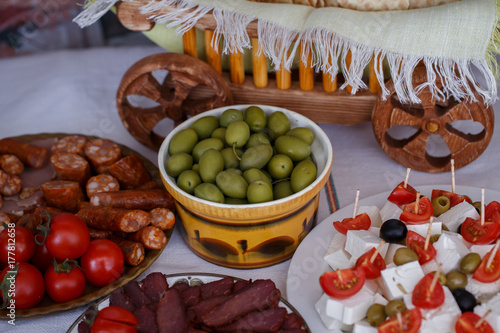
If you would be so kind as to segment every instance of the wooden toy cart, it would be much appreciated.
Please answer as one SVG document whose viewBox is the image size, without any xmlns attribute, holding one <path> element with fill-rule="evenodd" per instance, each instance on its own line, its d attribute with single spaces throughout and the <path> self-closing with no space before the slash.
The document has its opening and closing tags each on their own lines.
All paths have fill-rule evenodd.
<svg viewBox="0 0 500 333">
<path fill-rule="evenodd" d="M 386 100 L 380 97 L 381 88 L 375 76 L 372 59 L 365 81 L 369 89 L 352 94 L 349 86 L 344 90 L 336 89 L 344 82 L 340 74 L 333 78 L 328 74 L 315 73 L 309 58 L 307 63 L 300 61 L 292 72 L 282 69 L 272 73 L 268 72 L 267 61 L 264 55 L 258 55 L 257 22 L 251 22 L 246 29 L 252 41 L 252 73 L 245 73 L 242 53 L 229 53 L 229 70 L 223 70 L 220 52 L 209 45 L 217 24 L 212 14 L 205 14 L 193 28 L 182 35 L 184 54 L 164 53 L 149 56 L 137 62 L 125 74 L 117 92 L 117 107 L 124 125 L 137 140 L 151 148 L 158 149 L 163 138 L 152 131 L 156 124 L 165 118 L 171 118 L 176 125 L 190 116 L 213 108 L 234 104 L 266 104 L 287 108 L 307 116 L 315 122 L 351 125 L 371 120 L 377 141 L 389 156 L 406 167 L 427 172 L 442 172 L 450 170 L 452 158 L 456 169 L 468 164 L 480 156 L 490 142 L 493 133 L 494 119 L 493 108 L 484 104 L 478 95 L 477 102 L 449 100 L 437 102 L 428 89 L 421 91 L 418 96 L 423 103 L 416 105 L 404 104 L 399 101 L 390 79 L 385 83 L 390 92 Z M 139 12 L 138 8 L 146 4 L 148 0 L 117 3 L 117 17 L 124 26 L 133 31 L 148 31 L 155 25 Z M 439 136 L 450 151 L 446 156 L 433 156 L 428 142 L 432 136 Z M 157 102 L 158 106 L 148 109 L 132 105 L 129 100 L 130 95 L 140 95 Z M 476 133 L 463 133 L 453 123 L 461 120 L 480 123 L 483 129 Z M 204 30 L 206 61 L 198 60 L 195 29 Z M 426 81 L 426 69 L 418 66 L 413 77 L 414 87 Z M 399 138 L 390 131 L 403 126 L 411 128 L 412 134 Z M 161 84 L 154 76 L 154 71 L 167 70 L 169 74 Z M 347 67 L 350 61 L 346 59 Z"/>
</svg>

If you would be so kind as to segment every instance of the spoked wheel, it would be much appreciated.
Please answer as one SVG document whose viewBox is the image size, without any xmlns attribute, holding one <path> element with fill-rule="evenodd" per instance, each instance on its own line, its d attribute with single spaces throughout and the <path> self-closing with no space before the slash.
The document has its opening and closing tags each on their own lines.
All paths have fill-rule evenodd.
<svg viewBox="0 0 500 333">
<path fill-rule="evenodd" d="M 130 67 L 124 75 L 117 92 L 117 106 L 119 114 L 127 130 L 140 142 L 153 149 L 158 150 L 164 138 L 153 131 L 154 127 L 164 118 L 170 118 L 177 125 L 189 117 L 214 108 L 226 106 L 232 104 L 232 96 L 229 86 L 225 80 L 218 72 L 205 62 L 187 55 L 172 53 L 162 53 L 149 56 L 142 59 Z"/>
<path fill-rule="evenodd" d="M 453 159 L 455 168 L 463 167 L 479 157 L 489 144 L 493 134 L 494 118 L 493 108 L 485 105 L 476 93 L 477 101 L 457 101 L 453 99 L 438 102 L 432 95 L 429 88 L 424 88 L 418 95 L 422 104 L 404 104 L 400 102 L 395 92 L 392 80 L 386 85 L 390 92 L 386 100 L 378 99 L 375 105 L 372 115 L 372 125 L 377 141 L 388 155 L 402 165 L 416 170 L 435 173 L 449 171 L 451 167 L 450 159 Z M 416 87 L 427 81 L 425 68 L 417 68 L 414 73 L 412 86 Z M 464 121 L 476 128 L 471 131 L 462 131 Z M 410 130 L 408 136 L 397 135 L 406 128 Z M 436 147 L 439 143 L 441 147 L 436 155 Z M 441 82 L 437 79 L 438 87 L 442 88 Z"/>
</svg>

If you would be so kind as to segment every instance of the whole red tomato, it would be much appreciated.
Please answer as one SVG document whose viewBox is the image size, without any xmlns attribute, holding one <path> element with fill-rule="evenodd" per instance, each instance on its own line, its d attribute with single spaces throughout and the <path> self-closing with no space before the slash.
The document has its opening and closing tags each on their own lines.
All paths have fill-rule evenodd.
<svg viewBox="0 0 500 333">
<path fill-rule="evenodd" d="M 52 300 L 59 303 L 67 302 L 80 297 L 85 293 L 86 281 L 83 271 L 78 266 L 77 262 L 73 260 L 65 260 L 63 263 L 59 264 L 54 259 L 54 263 L 46 270 L 44 278 L 45 282 L 45 289 Z"/>
<path fill-rule="evenodd" d="M 6 264 L 29 261 L 35 251 L 36 245 L 34 236 L 28 228 L 17 224 L 15 227 L 6 227 L 0 234 L 0 261 Z"/>
<path fill-rule="evenodd" d="M 55 258 L 63 260 L 68 259 L 76 259 L 82 255 L 87 251 L 90 241 L 90 236 L 88 228 L 84 222 L 80 218 L 73 214 L 69 213 L 61 213 L 52 218 L 48 223 L 50 230 L 48 233 L 45 241 L 47 249 Z"/>
<path fill-rule="evenodd" d="M 118 245 L 107 239 L 98 239 L 90 242 L 88 249 L 80 259 L 80 264 L 84 272 L 87 281 L 93 285 L 98 286 L 104 286 L 118 279 L 122 275 L 124 267 L 124 256 L 122 251 Z"/>
<path fill-rule="evenodd" d="M 107 333 L 111 332 L 122 333 L 134 333 L 137 331 L 135 327 L 139 324 L 137 319 L 134 314 L 127 310 L 123 308 L 116 306 L 108 306 L 98 312 L 97 316 L 92 325 L 90 331 L 92 333 Z"/>
<path fill-rule="evenodd" d="M 36 245 L 35 252 L 31 258 L 30 262 L 36 267 L 43 273 L 47 270 L 47 268 L 51 266 L 53 262 L 54 256 L 48 251 L 45 243 L 41 243 L 42 239 L 42 235 L 39 234 L 35 236 L 35 240 L 39 241 Z"/>
<path fill-rule="evenodd" d="M 27 309 L 35 306 L 42 300 L 45 290 L 43 277 L 39 270 L 34 266 L 25 262 L 20 262 L 16 264 L 17 269 L 17 273 L 12 268 L 8 266 L 1 271 L 0 276 L 0 281 L 1 281 L 8 286 L 8 296 L 10 300 L 6 307 L 13 305 L 17 309 Z M 0 291 L 0 295 L 3 297 L 2 291 Z"/>
</svg>

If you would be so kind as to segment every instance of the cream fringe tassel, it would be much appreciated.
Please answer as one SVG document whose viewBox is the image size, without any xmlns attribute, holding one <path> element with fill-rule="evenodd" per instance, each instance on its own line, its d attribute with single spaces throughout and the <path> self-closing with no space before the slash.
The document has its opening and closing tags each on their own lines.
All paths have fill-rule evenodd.
<svg viewBox="0 0 500 333">
<path fill-rule="evenodd" d="M 383 60 L 387 61 L 398 98 L 404 103 L 419 103 L 418 93 L 427 86 L 438 100 L 452 97 L 458 100 L 469 99 L 477 102 L 475 91 L 487 105 L 492 104 L 497 98 L 497 84 L 498 70 L 495 56 L 500 53 L 500 0 L 497 0 L 497 29 L 493 32 L 485 61 L 475 61 L 409 56 L 372 48 L 345 38 L 327 30 L 317 28 L 301 32 L 281 27 L 261 19 L 258 22 L 258 33 L 261 50 L 271 61 L 276 71 L 283 62 L 285 69 L 290 70 L 299 45 L 298 40 L 305 46 L 300 56 L 304 61 L 311 51 L 313 55 L 313 65 L 317 71 L 327 72 L 333 77 L 341 71 L 346 81 L 339 89 L 344 89 L 347 85 L 351 86 L 353 95 L 359 90 L 368 88 L 362 79 L 364 70 L 374 55 L 376 60 L 375 67 L 376 76 L 382 88 L 382 98 L 388 97 L 388 91 L 384 83 Z M 257 17 L 206 6 L 198 6 L 184 0 L 163 0 L 158 2 L 154 0 L 141 8 L 141 13 L 150 15 L 150 19 L 159 24 L 165 24 L 168 28 L 177 27 L 176 33 L 182 34 L 194 26 L 201 17 L 212 10 L 217 25 L 211 45 L 218 45 L 220 38 L 224 36 L 222 50 L 224 54 L 251 48 L 250 39 L 246 31 L 246 26 Z M 83 27 L 91 25 L 119 0 L 95 0 L 79 15 L 73 20 Z M 412 74 L 419 61 L 424 61 L 427 71 L 428 81 L 417 87 L 412 87 Z M 175 12 L 163 12 L 163 7 L 176 4 L 177 8 Z M 439 76 L 445 86 L 440 90 L 435 82 Z M 350 67 L 346 66 L 346 57 L 349 51 L 351 58 Z M 187 16 L 181 14 L 191 11 Z M 475 73 L 480 73 L 480 77 L 476 77 Z"/>
</svg>

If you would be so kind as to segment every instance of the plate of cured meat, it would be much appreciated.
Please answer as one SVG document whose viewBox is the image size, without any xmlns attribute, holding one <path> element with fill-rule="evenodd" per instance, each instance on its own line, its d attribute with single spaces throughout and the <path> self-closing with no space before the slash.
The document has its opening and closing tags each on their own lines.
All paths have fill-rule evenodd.
<svg viewBox="0 0 500 333">
<path fill-rule="evenodd" d="M 174 200 L 162 186 L 157 167 L 143 156 L 127 147 L 106 139 L 75 134 L 55 133 L 45 133 L 0 139 L 0 222 L 21 224 L 31 230 L 34 235 L 38 234 L 39 227 L 47 224 L 48 218 L 63 212 L 69 212 L 81 218 L 88 227 L 91 240 L 105 238 L 117 244 L 123 252 L 125 265 L 122 275 L 115 281 L 100 288 L 87 283 L 83 296 L 70 301 L 59 303 L 53 301 L 46 292 L 38 305 L 24 309 L 16 309 L 16 316 L 23 317 L 46 314 L 78 307 L 108 295 L 136 278 L 158 258 L 170 239 L 175 221 Z M 8 311 L 0 309 L 0 318 L 7 318 Z M 37 266 L 43 275 L 43 268 Z"/>
<path fill-rule="evenodd" d="M 89 332 L 89 322 L 92 323 L 97 312 L 109 306 L 119 306 L 131 312 L 138 319 L 137 332 L 179 332 L 183 331 L 198 332 L 269 332 L 283 331 L 288 332 L 310 332 L 302 316 L 283 298 L 273 282 L 269 279 L 245 280 L 223 275 L 204 273 L 186 273 L 166 275 L 160 272 L 152 272 L 141 281 L 131 281 L 121 288 L 117 289 L 110 295 L 89 308 L 69 328 L 68 333 Z"/>
</svg>

